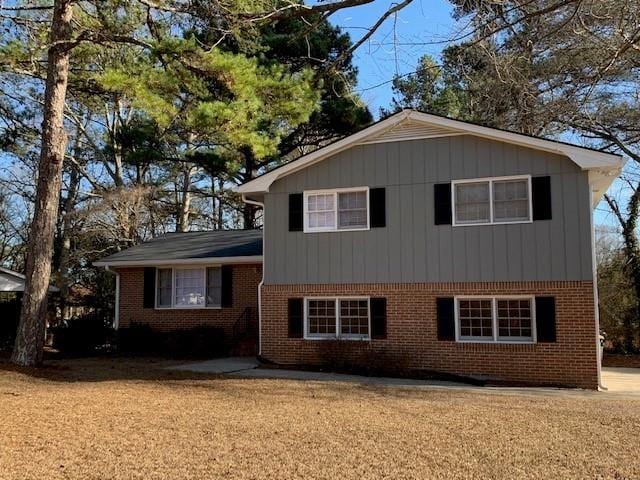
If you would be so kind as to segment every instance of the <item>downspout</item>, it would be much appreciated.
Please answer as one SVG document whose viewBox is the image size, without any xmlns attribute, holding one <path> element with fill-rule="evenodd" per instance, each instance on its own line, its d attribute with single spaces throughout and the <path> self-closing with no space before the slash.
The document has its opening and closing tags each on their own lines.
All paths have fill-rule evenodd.
<svg viewBox="0 0 640 480">
<path fill-rule="evenodd" d="M 263 214 L 263 240 L 262 263 L 262 276 L 261 280 L 258 285 L 257 297 L 258 305 L 258 357 L 261 357 L 262 350 L 261 347 L 261 339 L 262 309 L 261 293 L 262 287 L 264 283 L 265 259 L 265 228 L 266 222 L 264 221 L 266 216 L 264 205 L 264 203 L 250 200 L 242 193 L 242 201 L 248 204 L 254 205 L 262 208 Z"/>
<path fill-rule="evenodd" d="M 105 271 L 106 271 L 115 275 L 115 303 L 114 310 L 115 308 L 114 317 L 114 329 L 117 331 L 119 327 L 119 319 L 120 297 L 120 275 L 117 271 L 111 270 L 109 266 L 105 264 Z"/>
<path fill-rule="evenodd" d="M 592 269 L 593 283 L 594 306 L 595 328 L 595 335 L 597 358 L 597 377 L 598 387 L 600 390 L 607 391 L 607 387 L 603 385 L 601 372 L 602 366 L 602 360 L 600 342 L 600 329 L 599 306 L 598 281 L 597 272 L 596 243 L 594 217 L 594 198 L 593 183 L 589 183 L 590 218 L 591 236 Z"/>
</svg>

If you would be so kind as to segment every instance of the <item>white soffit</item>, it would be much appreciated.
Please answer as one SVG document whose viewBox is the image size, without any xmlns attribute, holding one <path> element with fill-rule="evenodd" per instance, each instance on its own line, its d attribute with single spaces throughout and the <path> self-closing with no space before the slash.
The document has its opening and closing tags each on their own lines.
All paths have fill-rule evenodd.
<svg viewBox="0 0 640 480">
<path fill-rule="evenodd" d="M 381 133 L 365 139 L 359 144 L 372 144 L 379 143 L 433 138 L 464 134 L 462 131 L 422 122 L 419 122 L 409 119 L 396 124 Z"/>
</svg>

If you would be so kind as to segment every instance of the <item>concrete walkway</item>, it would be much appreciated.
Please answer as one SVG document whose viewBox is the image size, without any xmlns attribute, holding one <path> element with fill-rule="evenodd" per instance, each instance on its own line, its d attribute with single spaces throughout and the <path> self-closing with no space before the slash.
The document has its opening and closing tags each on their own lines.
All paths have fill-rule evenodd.
<svg viewBox="0 0 640 480">
<path fill-rule="evenodd" d="M 603 368 L 603 383 L 609 390 L 601 393 L 591 391 L 554 388 L 494 387 L 481 387 L 455 382 L 384 377 L 373 377 L 332 373 L 281 369 L 259 368 L 259 363 L 254 357 L 229 357 L 169 367 L 177 370 L 226 375 L 245 378 L 280 379 L 307 381 L 359 383 L 365 385 L 426 388 L 430 389 L 439 388 L 448 389 L 471 390 L 503 394 L 560 395 L 611 395 L 621 399 L 640 399 L 640 369 L 626 368 Z"/>
</svg>

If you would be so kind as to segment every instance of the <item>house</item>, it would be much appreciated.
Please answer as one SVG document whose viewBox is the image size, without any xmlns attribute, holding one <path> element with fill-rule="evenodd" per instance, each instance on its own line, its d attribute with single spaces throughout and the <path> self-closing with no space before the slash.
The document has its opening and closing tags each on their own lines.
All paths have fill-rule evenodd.
<svg viewBox="0 0 640 480">
<path fill-rule="evenodd" d="M 262 232 L 255 230 L 170 233 L 112 255 L 94 263 L 116 273 L 116 300 L 115 325 L 116 329 L 125 329 L 134 324 L 144 324 L 163 332 L 207 326 L 221 327 L 228 339 L 233 339 L 257 331 L 258 285 L 262 277 Z"/>
<path fill-rule="evenodd" d="M 263 246 L 259 232 L 225 232 L 174 234 L 125 251 L 99 262 L 119 273 L 119 325 L 144 320 L 159 328 L 181 328 L 206 320 L 228 325 L 247 307 L 256 306 L 259 312 L 258 354 L 265 360 L 285 365 L 311 365 L 339 359 L 354 365 L 373 362 L 416 370 L 489 378 L 508 382 L 597 388 L 599 384 L 597 291 L 595 281 L 593 210 L 622 167 L 621 157 L 568 144 L 490 128 L 405 109 L 361 131 L 275 169 L 237 188 L 244 201 L 264 208 Z M 208 312 L 209 287 L 215 290 L 232 276 L 233 303 L 218 302 L 217 311 Z M 250 235 L 257 243 L 252 255 L 231 246 L 223 255 L 224 244 L 243 245 Z"/>
<path fill-rule="evenodd" d="M 18 272 L 2 267 L 0 267 L 0 350 L 4 347 L 11 347 L 15 338 L 16 331 L 19 321 L 21 304 L 25 286 L 25 276 Z M 55 293 L 59 292 L 58 288 L 54 286 L 50 286 L 48 292 Z M 50 307 L 50 317 L 53 316 L 54 309 Z"/>
<path fill-rule="evenodd" d="M 327 349 L 363 363 L 380 356 L 388 364 L 460 375 L 486 377 L 511 382 L 598 388 L 599 381 L 597 297 L 593 237 L 593 210 L 624 164 L 621 157 L 572 145 L 485 127 L 406 109 L 356 133 L 267 173 L 237 188 L 244 200 L 264 207 L 264 273 L 261 294 L 260 356 L 280 364 L 311 364 L 322 361 Z M 328 348 L 327 340 L 341 340 L 339 349 Z"/>
</svg>

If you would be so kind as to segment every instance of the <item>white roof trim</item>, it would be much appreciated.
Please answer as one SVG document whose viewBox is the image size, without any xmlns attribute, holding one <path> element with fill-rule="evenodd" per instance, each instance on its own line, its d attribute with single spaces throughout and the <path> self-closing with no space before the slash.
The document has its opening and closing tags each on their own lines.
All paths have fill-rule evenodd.
<svg viewBox="0 0 640 480">
<path fill-rule="evenodd" d="M 168 259 L 145 260 L 129 260 L 111 261 L 107 262 L 101 261 L 94 262 L 93 265 L 97 267 L 130 267 L 153 266 L 161 267 L 166 266 L 191 265 L 213 265 L 236 264 L 245 264 L 262 263 L 263 259 L 261 254 L 256 256 L 219 257 L 166 260 Z"/>
<path fill-rule="evenodd" d="M 22 274 L 9 269 L 3 268 L 5 267 L 0 267 L 0 273 L 4 273 L 8 275 L 13 276 L 22 280 L 26 279 L 25 275 Z"/>
<path fill-rule="evenodd" d="M 235 188 L 238 193 L 247 194 L 268 192 L 272 183 L 278 179 L 305 168 L 358 144 L 366 143 L 389 131 L 403 122 L 419 123 L 456 131 L 460 134 L 469 134 L 562 155 L 567 156 L 584 170 L 596 169 L 614 172 L 614 178 L 624 164 L 622 157 L 618 155 L 596 151 L 581 147 L 561 143 L 553 141 L 495 129 L 472 124 L 411 110 L 404 110 L 361 131 L 313 152 Z"/>
</svg>

